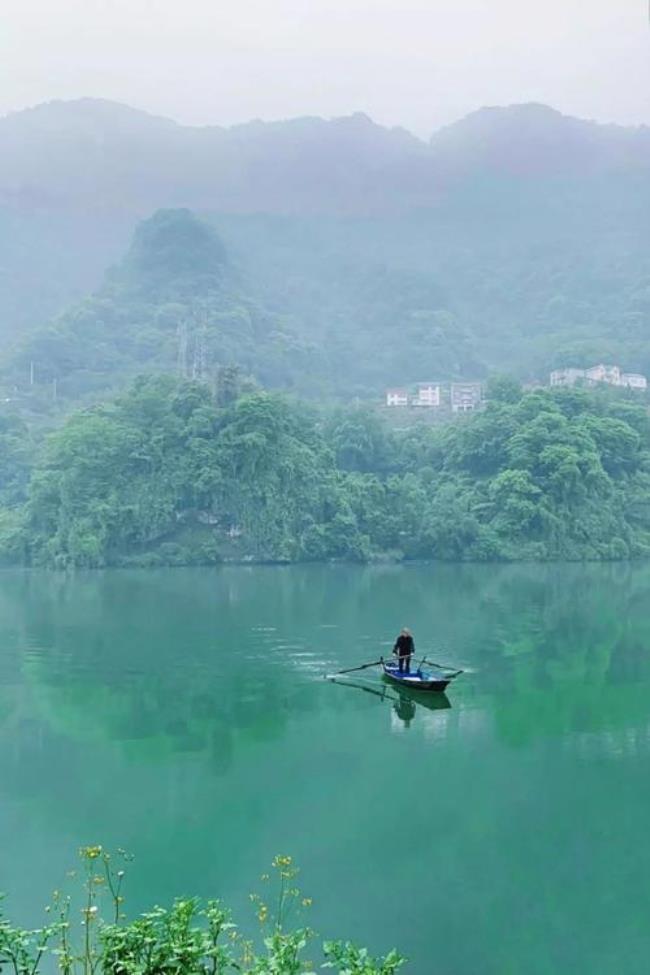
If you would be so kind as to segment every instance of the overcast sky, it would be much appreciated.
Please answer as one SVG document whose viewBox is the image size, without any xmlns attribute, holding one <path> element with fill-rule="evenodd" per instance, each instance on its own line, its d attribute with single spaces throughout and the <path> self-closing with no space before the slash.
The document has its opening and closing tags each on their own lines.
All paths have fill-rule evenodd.
<svg viewBox="0 0 650 975">
<path fill-rule="evenodd" d="M 483 105 L 538 100 L 579 116 L 626 123 L 650 122 L 650 31 L 647 0 L 0 0 L 0 114 L 50 99 L 92 96 L 114 99 L 185 122 L 230 124 L 255 118 L 272 119 L 308 114 L 331 116 L 363 111 L 384 124 L 401 124 L 422 135 Z"/>
</svg>

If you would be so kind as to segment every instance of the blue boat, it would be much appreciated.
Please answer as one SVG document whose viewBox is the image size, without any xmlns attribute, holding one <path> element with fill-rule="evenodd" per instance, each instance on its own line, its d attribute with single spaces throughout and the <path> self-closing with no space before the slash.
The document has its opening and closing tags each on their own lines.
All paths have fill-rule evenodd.
<svg viewBox="0 0 650 975">
<path fill-rule="evenodd" d="M 417 691 L 438 692 L 443 692 L 454 678 L 460 675 L 463 671 L 432 664 L 428 664 L 425 670 L 426 659 L 414 670 L 407 672 L 400 672 L 398 663 L 388 663 L 382 659 L 381 664 L 385 678 L 397 685 Z"/>
</svg>

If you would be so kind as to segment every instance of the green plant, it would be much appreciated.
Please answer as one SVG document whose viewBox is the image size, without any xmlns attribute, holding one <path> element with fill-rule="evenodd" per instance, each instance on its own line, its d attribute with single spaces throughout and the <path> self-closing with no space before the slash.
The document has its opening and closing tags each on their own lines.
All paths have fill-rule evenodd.
<svg viewBox="0 0 650 975">
<path fill-rule="evenodd" d="M 6 967 L 15 975 L 38 975 L 44 955 L 48 952 L 51 942 L 60 931 L 60 924 L 55 923 L 38 929 L 29 930 L 17 928 L 11 925 L 0 911 L 0 972 Z"/>
<path fill-rule="evenodd" d="M 301 956 L 316 936 L 309 927 L 294 926 L 300 911 L 311 906 L 311 899 L 302 896 L 294 882 L 298 872 L 290 856 L 277 856 L 272 863 L 273 873 L 262 875 L 270 896 L 251 895 L 261 929 L 261 948 L 240 934 L 227 909 L 217 900 L 208 901 L 204 907 L 196 898 L 178 899 L 169 908 L 157 907 L 128 922 L 124 913 L 123 883 L 131 857 L 119 850 L 115 857 L 98 845 L 81 848 L 81 925 L 73 924 L 75 899 L 69 894 L 55 890 L 51 907 L 45 909 L 55 917 L 48 926 L 31 930 L 14 927 L 0 912 L 0 972 L 7 968 L 10 975 L 42 975 L 44 958 L 49 953 L 56 959 L 61 975 L 226 975 L 229 971 L 249 975 L 315 975 L 316 966 Z M 341 975 L 393 975 L 403 962 L 395 951 L 381 959 L 373 960 L 366 950 L 348 943 L 325 943 L 326 968 L 339 968 Z"/>
<path fill-rule="evenodd" d="M 325 942 L 324 951 L 328 960 L 323 967 L 339 969 L 339 975 L 392 975 L 404 964 L 404 959 L 394 950 L 382 959 L 373 959 L 366 948 L 360 948 L 349 942 Z"/>
<path fill-rule="evenodd" d="M 229 913 L 216 901 L 210 901 L 203 910 L 196 899 L 176 900 L 169 910 L 158 906 L 131 923 L 121 926 L 117 924 L 104 926 L 100 931 L 101 951 L 101 971 L 107 975 L 154 975 L 159 972 L 168 975 L 222 975 L 229 970 L 237 967 L 230 947 L 222 942 L 229 933 L 235 933 L 235 926 L 231 923 Z"/>
</svg>

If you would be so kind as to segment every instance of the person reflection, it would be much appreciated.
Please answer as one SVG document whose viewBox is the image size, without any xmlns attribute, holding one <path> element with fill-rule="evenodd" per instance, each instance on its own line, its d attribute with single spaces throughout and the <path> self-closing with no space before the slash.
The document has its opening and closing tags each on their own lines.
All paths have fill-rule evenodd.
<svg viewBox="0 0 650 975">
<path fill-rule="evenodd" d="M 415 716 L 416 710 L 416 705 L 414 701 L 405 694 L 400 693 L 398 698 L 393 705 L 394 711 L 404 724 L 406 728 L 410 727 L 411 722 Z"/>
</svg>

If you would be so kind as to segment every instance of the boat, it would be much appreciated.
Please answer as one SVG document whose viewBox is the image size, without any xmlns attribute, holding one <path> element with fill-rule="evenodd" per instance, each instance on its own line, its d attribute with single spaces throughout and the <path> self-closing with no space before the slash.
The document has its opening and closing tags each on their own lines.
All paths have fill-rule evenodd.
<svg viewBox="0 0 650 975">
<path fill-rule="evenodd" d="M 387 662 L 382 659 L 381 664 L 385 678 L 400 687 L 423 692 L 444 692 L 452 680 L 463 672 L 427 662 L 425 658 L 417 668 L 409 672 L 400 672 L 398 662 Z"/>
</svg>

